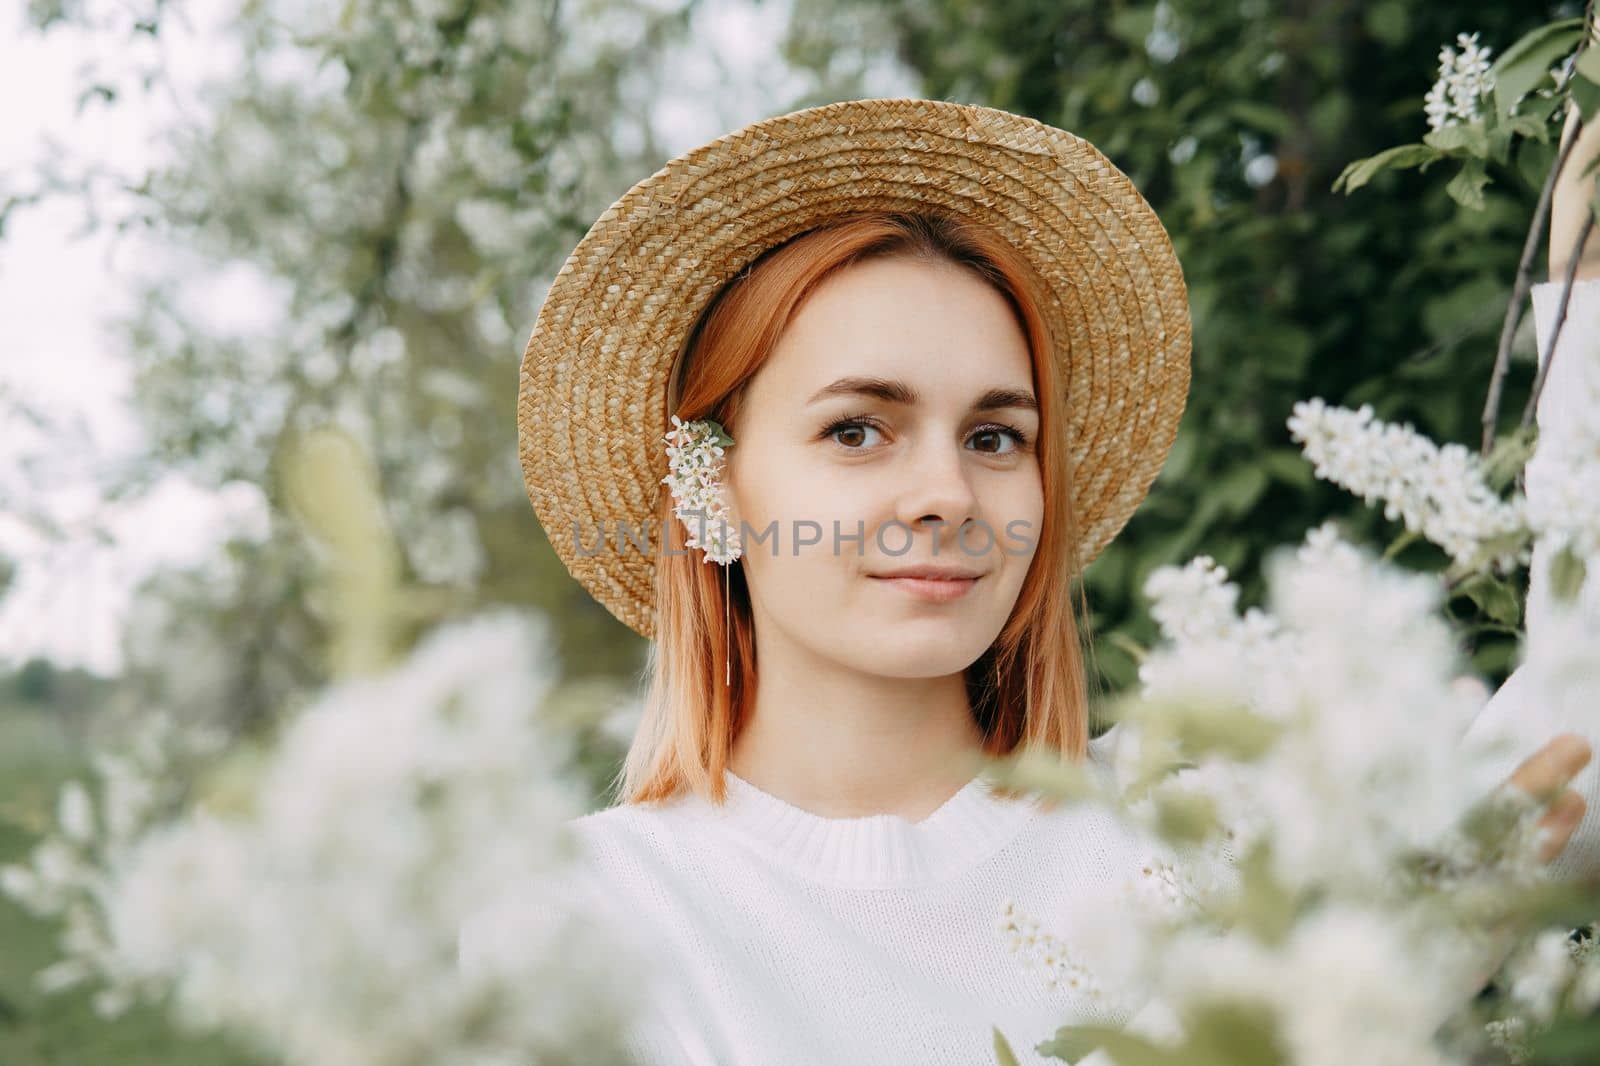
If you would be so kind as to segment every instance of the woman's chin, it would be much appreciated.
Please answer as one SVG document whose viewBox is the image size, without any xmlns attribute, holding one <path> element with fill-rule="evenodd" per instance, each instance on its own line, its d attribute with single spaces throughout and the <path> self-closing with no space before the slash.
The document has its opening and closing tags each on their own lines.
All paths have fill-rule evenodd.
<svg viewBox="0 0 1600 1066">
<path fill-rule="evenodd" d="M 889 677 L 912 679 L 944 677 L 963 671 L 975 661 L 992 642 L 969 638 L 950 632 L 949 622 L 944 622 L 938 628 L 943 631 L 935 632 L 914 623 L 895 623 L 893 636 L 885 632 L 864 636 L 859 644 L 852 648 L 852 655 L 863 672 Z"/>
</svg>

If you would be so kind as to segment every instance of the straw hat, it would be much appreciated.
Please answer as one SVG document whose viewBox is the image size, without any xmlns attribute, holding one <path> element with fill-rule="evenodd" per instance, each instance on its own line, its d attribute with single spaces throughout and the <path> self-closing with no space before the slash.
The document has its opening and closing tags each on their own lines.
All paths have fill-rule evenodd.
<svg viewBox="0 0 1600 1066">
<path fill-rule="evenodd" d="M 816 106 L 757 121 L 679 155 L 628 190 L 596 220 L 560 269 L 540 309 L 520 367 L 518 414 L 520 458 L 529 497 L 560 559 L 585 588 L 618 619 L 653 640 L 655 561 L 664 532 L 654 524 L 668 466 L 663 436 L 670 425 L 669 378 L 698 318 L 720 288 L 762 252 L 811 227 L 858 211 L 939 208 L 998 230 L 1026 256 L 1046 288 L 1042 309 L 1063 369 L 1082 566 L 1099 554 L 1143 500 L 1174 440 L 1188 391 L 1191 331 L 1186 288 L 1170 239 L 1153 209 L 1126 176 L 1087 140 L 1024 116 L 982 106 L 927 99 L 861 99 Z M 617 522 L 638 536 L 650 532 L 649 550 L 615 550 Z M 606 550 L 594 550 L 600 529 L 606 531 Z"/>
</svg>

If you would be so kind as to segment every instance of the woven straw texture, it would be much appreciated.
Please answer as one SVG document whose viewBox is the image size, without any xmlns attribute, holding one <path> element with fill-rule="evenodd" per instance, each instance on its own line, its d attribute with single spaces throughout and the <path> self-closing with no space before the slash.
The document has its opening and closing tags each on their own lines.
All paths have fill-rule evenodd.
<svg viewBox="0 0 1600 1066">
<path fill-rule="evenodd" d="M 692 149 L 633 186 L 599 217 L 561 267 L 542 305 L 520 366 L 518 408 L 520 460 L 530 500 L 559 557 L 578 581 L 614 616 L 647 638 L 654 639 L 654 572 L 663 532 L 654 522 L 667 468 L 668 377 L 695 323 L 718 290 L 764 251 L 817 224 L 866 210 L 908 210 L 929 204 L 996 229 L 1027 257 L 1049 294 L 1042 309 L 1062 366 L 1075 479 L 1073 497 L 1081 525 L 1079 565 L 1087 565 L 1121 529 L 1147 493 L 1175 438 L 1189 385 L 1191 329 L 1185 281 L 1168 235 L 1154 211 L 1127 177 L 1086 140 L 1033 119 L 978 105 L 908 98 L 850 100 L 763 119 Z M 649 551 L 617 550 L 617 525 L 651 537 Z"/>
</svg>

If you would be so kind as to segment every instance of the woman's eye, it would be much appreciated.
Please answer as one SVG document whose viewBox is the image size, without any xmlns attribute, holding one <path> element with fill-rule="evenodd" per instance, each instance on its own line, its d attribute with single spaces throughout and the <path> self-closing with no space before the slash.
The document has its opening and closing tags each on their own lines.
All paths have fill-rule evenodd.
<svg viewBox="0 0 1600 1066">
<path fill-rule="evenodd" d="M 1026 448 L 1029 442 L 1028 437 L 1016 428 L 996 424 L 979 427 L 968 440 L 975 445 L 975 450 L 992 455 L 1008 455 Z M 822 436 L 833 441 L 848 450 L 866 450 L 876 443 L 869 435 L 883 433 L 882 428 L 873 421 L 859 417 L 838 420 L 824 428 Z M 1011 446 L 1005 447 L 1008 438 Z"/>
<path fill-rule="evenodd" d="M 1028 440 L 1021 432 L 1009 427 L 997 426 L 986 426 L 976 430 L 971 439 L 980 443 L 977 450 L 995 454 L 1009 454 L 1026 446 Z M 992 444 L 1002 443 L 1007 437 L 1013 446 L 1009 449 L 988 446 Z"/>
<path fill-rule="evenodd" d="M 857 420 L 846 420 L 834 424 L 828 427 L 825 434 L 848 449 L 855 450 L 865 447 L 866 443 L 862 438 L 864 434 L 880 432 L 877 428 L 869 423 Z"/>
</svg>

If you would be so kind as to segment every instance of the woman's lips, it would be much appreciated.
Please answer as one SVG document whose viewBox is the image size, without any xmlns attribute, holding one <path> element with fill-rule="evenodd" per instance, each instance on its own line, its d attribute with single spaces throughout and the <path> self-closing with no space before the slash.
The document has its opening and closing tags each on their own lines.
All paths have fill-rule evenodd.
<svg viewBox="0 0 1600 1066">
<path fill-rule="evenodd" d="M 980 578 L 944 579 L 904 577 L 880 577 L 874 576 L 870 579 L 895 588 L 922 601 L 941 603 L 955 600 L 967 594 Z"/>
</svg>

